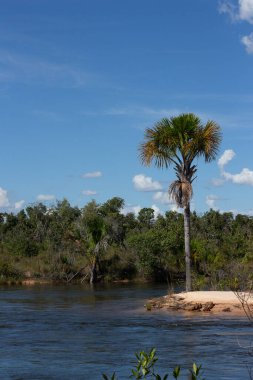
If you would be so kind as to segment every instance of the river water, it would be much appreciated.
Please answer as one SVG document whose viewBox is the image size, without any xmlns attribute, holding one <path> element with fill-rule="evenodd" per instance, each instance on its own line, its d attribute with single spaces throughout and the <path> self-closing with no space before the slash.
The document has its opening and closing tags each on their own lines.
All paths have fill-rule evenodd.
<svg viewBox="0 0 253 380">
<path fill-rule="evenodd" d="M 186 316 L 182 314 L 162 311 L 147 312 L 143 306 L 148 298 L 167 294 L 167 287 L 162 285 L 126 285 L 90 288 L 85 286 L 63 286 L 0 287 L 0 380 L 7 380 L 59 380 L 82 379 L 102 380 L 101 373 L 112 374 L 115 370 L 119 380 L 127 379 L 134 362 L 134 352 L 156 347 L 159 359 L 157 364 L 158 372 L 162 374 L 178 364 L 188 369 L 194 361 L 202 364 L 206 380 L 231 380 L 250 379 L 247 367 L 253 366 L 253 357 L 248 354 L 248 349 L 243 347 L 253 344 L 253 326 L 244 318 L 219 318 L 197 314 L 193 316 Z M 187 372 L 183 372 L 182 379 L 187 379 Z"/>
</svg>

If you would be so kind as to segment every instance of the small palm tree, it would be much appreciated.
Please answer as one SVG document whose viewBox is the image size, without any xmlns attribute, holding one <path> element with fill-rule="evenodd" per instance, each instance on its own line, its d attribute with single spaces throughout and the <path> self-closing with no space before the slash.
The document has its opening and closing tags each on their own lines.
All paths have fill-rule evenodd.
<svg viewBox="0 0 253 380">
<path fill-rule="evenodd" d="M 196 158 L 203 156 L 206 163 L 215 160 L 221 140 L 221 133 L 219 125 L 212 121 L 208 121 L 204 126 L 199 117 L 191 113 L 187 114 L 181 114 L 175 117 L 165 118 L 160 121 L 152 128 L 145 129 L 145 141 L 140 147 L 140 156 L 143 164 L 149 166 L 153 160 L 158 168 L 167 168 L 172 164 L 175 171 L 177 179 L 169 186 L 169 193 L 172 199 L 176 202 L 177 206 L 184 209 L 185 256 L 186 268 L 186 291 L 191 291 L 190 248 L 190 201 L 193 194 L 192 183 L 196 177 L 197 166 L 193 163 Z"/>
<path fill-rule="evenodd" d="M 89 260 L 90 272 L 90 284 L 96 283 L 97 279 L 97 267 L 101 253 L 107 249 L 109 237 L 106 230 L 106 226 L 104 221 L 102 217 L 97 215 L 90 219 L 87 223 L 87 233 L 88 231 L 86 243 L 88 247 L 86 255 Z"/>
</svg>

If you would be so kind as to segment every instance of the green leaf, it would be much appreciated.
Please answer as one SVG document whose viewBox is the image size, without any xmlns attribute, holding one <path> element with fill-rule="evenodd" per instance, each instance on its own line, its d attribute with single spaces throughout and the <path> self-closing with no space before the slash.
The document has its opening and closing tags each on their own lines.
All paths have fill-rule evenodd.
<svg viewBox="0 0 253 380">
<path fill-rule="evenodd" d="M 180 366 L 176 366 L 173 371 L 173 377 L 176 379 L 178 379 L 179 375 L 180 377 L 180 373 L 181 369 Z"/>
</svg>

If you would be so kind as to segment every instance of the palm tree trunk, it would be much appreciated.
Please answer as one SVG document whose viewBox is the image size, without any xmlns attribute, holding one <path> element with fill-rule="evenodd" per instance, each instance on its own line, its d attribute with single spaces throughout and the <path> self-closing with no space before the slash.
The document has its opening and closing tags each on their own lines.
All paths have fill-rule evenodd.
<svg viewBox="0 0 253 380">
<path fill-rule="evenodd" d="M 186 292 L 191 291 L 191 266 L 190 247 L 190 205 L 188 202 L 188 204 L 184 209 L 184 228 L 185 248 L 185 255 L 186 273 Z"/>
</svg>

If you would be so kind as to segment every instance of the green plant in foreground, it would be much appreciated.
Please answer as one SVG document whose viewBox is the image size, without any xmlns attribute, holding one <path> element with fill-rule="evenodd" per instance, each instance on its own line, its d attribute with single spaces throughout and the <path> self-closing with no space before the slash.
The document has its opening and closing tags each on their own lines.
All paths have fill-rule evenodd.
<svg viewBox="0 0 253 380">
<path fill-rule="evenodd" d="M 137 361 L 136 366 L 131 370 L 131 374 L 129 377 L 137 380 L 141 380 L 141 379 L 145 380 L 149 379 L 162 380 L 166 380 L 170 378 L 168 373 L 162 376 L 155 372 L 155 365 L 158 359 L 156 355 L 156 349 L 152 348 L 148 354 L 144 351 L 135 354 Z M 194 362 L 192 368 L 190 371 L 190 380 L 203 380 L 201 372 L 201 366 L 197 366 Z M 180 366 L 176 366 L 172 372 L 173 379 L 179 379 L 181 371 Z M 105 374 L 102 375 L 104 380 L 118 380 L 114 371 L 113 376 L 109 377 Z"/>
</svg>

